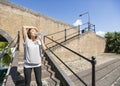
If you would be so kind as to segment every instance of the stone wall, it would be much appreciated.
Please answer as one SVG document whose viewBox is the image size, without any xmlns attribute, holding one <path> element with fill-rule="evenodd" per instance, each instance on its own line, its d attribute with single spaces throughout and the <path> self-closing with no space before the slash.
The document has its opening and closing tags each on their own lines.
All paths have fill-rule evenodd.
<svg viewBox="0 0 120 86">
<path fill-rule="evenodd" d="M 22 36 L 21 29 L 23 25 L 32 25 L 37 27 L 41 29 L 39 30 L 45 34 L 48 34 L 56 32 L 62 30 L 66 28 L 69 28 L 73 26 L 70 25 L 62 22 L 49 17 L 33 11 L 24 7 L 17 5 L 13 3 L 7 2 L 7 0 L 0 0 L 0 28 L 10 35 L 13 39 L 16 36 L 18 31 L 20 31 L 21 35 L 20 45 L 20 49 L 23 50 L 22 47 Z"/>
<path fill-rule="evenodd" d="M 97 34 L 93 32 L 86 32 L 80 35 L 80 36 L 76 38 L 71 41 L 71 40 L 68 42 L 64 44 L 64 45 L 77 52 L 83 55 L 83 56 L 90 57 L 100 55 L 100 54 L 105 52 L 106 42 L 105 38 L 103 38 L 99 36 L 95 35 Z M 70 58 L 78 56 L 69 52 L 71 51 L 69 51 L 62 47 L 58 47 L 60 48 L 57 48 L 54 50 L 57 55 L 62 58 L 63 56 L 64 60 L 66 58 Z"/>
</svg>

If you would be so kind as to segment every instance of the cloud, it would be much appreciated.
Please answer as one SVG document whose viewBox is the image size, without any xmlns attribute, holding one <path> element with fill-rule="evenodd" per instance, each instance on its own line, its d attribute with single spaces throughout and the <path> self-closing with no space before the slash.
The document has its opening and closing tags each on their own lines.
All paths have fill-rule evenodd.
<svg viewBox="0 0 120 86">
<path fill-rule="evenodd" d="M 106 32 L 101 31 L 97 31 L 96 34 L 103 37 L 105 36 Z"/>
<path fill-rule="evenodd" d="M 82 20 L 78 19 L 72 24 L 75 26 L 82 25 Z"/>
</svg>

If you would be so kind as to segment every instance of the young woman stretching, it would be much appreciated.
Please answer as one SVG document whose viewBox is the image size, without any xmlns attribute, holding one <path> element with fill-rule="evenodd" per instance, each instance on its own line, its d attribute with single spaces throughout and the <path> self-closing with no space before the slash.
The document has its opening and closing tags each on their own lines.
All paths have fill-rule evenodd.
<svg viewBox="0 0 120 86">
<path fill-rule="evenodd" d="M 39 32 L 38 28 L 37 28 L 33 26 L 23 26 L 22 30 L 24 43 L 23 46 L 24 44 L 24 70 L 25 82 L 25 86 L 30 86 L 31 78 L 31 73 L 33 68 L 34 71 L 37 84 L 37 86 L 42 86 L 41 73 L 41 56 L 42 58 L 41 50 L 45 51 L 46 49 L 46 48 L 41 35 L 36 35 L 37 32 Z"/>
</svg>

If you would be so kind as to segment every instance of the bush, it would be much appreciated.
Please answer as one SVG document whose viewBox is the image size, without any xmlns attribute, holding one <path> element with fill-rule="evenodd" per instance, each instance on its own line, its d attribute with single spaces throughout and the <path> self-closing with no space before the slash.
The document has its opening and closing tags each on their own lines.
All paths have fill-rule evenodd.
<svg viewBox="0 0 120 86">
<path fill-rule="evenodd" d="M 1 52 L 3 48 L 4 49 L 8 44 L 8 42 L 0 42 L 0 50 Z"/>
<path fill-rule="evenodd" d="M 106 42 L 106 51 L 108 52 L 120 54 L 120 32 L 110 32 L 112 33 L 109 32 L 105 34 Z"/>
</svg>

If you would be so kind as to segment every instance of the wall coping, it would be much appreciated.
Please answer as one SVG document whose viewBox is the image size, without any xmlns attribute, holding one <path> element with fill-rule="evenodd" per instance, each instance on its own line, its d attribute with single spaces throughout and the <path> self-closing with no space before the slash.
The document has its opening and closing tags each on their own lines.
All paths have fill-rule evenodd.
<svg viewBox="0 0 120 86">
<path fill-rule="evenodd" d="M 6 0 L 0 0 L 0 3 L 6 5 L 7 6 L 11 6 L 9 7 L 14 8 L 20 10 L 24 12 L 26 12 L 39 17 L 41 16 L 45 18 L 49 19 L 57 23 L 62 23 L 60 24 L 68 25 L 72 27 L 74 26 L 69 24 L 68 24 L 53 18 L 47 16 L 43 14 L 39 13 L 27 8 L 20 5 L 16 4 L 12 2 L 10 2 Z"/>
</svg>

